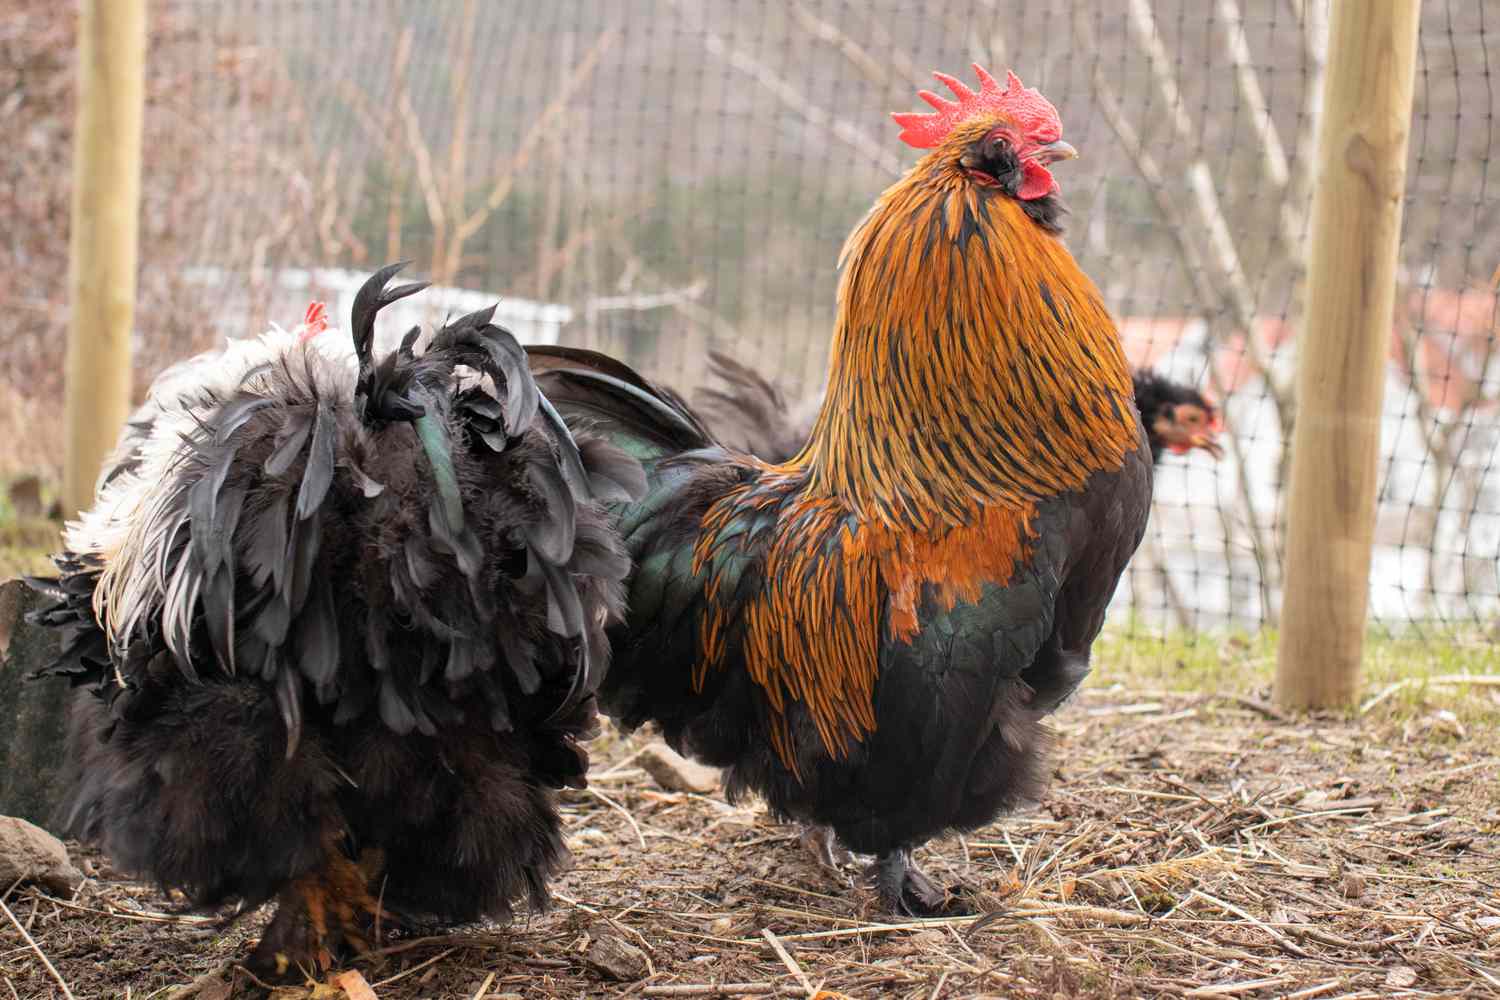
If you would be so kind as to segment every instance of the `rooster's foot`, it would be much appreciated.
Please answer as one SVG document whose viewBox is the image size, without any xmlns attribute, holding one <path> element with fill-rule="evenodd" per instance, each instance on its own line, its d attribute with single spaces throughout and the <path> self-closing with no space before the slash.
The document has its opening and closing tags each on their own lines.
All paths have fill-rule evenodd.
<svg viewBox="0 0 1500 1000">
<path fill-rule="evenodd" d="M 886 911 L 899 915 L 918 918 L 963 915 L 972 908 L 960 897 L 955 896 L 935 885 L 912 861 L 909 849 L 901 848 L 880 854 L 869 872 L 882 905 Z"/>
<path fill-rule="evenodd" d="M 389 917 L 368 890 L 375 872 L 380 867 L 377 859 L 368 853 L 357 863 L 336 849 L 323 867 L 293 881 L 279 894 L 276 914 L 246 962 L 246 968 L 259 979 L 269 982 L 303 982 L 316 979 L 353 954 L 362 954 L 371 948 L 372 932 L 380 919 Z"/>
<path fill-rule="evenodd" d="M 799 836 L 799 844 L 812 855 L 819 865 L 835 871 L 854 862 L 853 855 L 838 842 L 836 835 L 831 827 L 807 824 L 802 826 Z"/>
</svg>

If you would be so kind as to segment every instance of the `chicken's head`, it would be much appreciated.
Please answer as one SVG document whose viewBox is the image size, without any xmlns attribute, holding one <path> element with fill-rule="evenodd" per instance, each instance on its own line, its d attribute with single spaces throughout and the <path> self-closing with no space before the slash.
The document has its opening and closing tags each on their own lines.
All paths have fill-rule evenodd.
<svg viewBox="0 0 1500 1000">
<path fill-rule="evenodd" d="M 305 313 L 303 322 L 293 329 L 300 342 L 305 342 L 317 336 L 328 329 L 329 324 L 326 315 L 326 305 L 320 301 L 313 301 L 309 305 Z"/>
<path fill-rule="evenodd" d="M 1058 186 L 1047 167 L 1055 161 L 1077 157 L 1076 149 L 1061 139 L 1062 128 L 1056 108 L 1034 88 L 1025 88 L 1014 72 L 1008 72 L 1004 88 L 978 63 L 972 65 L 982 85 L 977 92 L 950 75 L 935 71 L 934 76 L 952 91 L 957 100 L 949 100 L 926 90 L 918 95 L 936 110 L 928 113 L 896 113 L 892 116 L 903 129 L 900 138 L 915 148 L 948 152 L 953 164 L 977 185 L 998 187 L 1024 203 L 1058 193 Z"/>
<path fill-rule="evenodd" d="M 1173 454 L 1185 454 L 1196 448 L 1203 449 L 1216 459 L 1222 456 L 1223 450 L 1218 441 L 1218 435 L 1223 426 L 1216 407 L 1207 398 L 1195 392 L 1193 398 L 1167 403 L 1154 413 L 1145 415 L 1150 423 L 1150 430 Z"/>
</svg>

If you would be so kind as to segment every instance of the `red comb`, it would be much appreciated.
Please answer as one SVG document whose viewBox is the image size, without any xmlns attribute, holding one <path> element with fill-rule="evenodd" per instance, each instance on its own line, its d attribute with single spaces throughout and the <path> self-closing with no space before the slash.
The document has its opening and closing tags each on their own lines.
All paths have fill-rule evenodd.
<svg viewBox="0 0 1500 1000">
<path fill-rule="evenodd" d="M 325 304 L 320 301 L 314 301 L 309 304 L 305 313 L 303 322 L 299 325 L 300 335 L 299 340 L 305 342 L 325 331 L 328 327 Z"/>
<path fill-rule="evenodd" d="M 1054 142 L 1061 138 L 1061 124 L 1055 107 L 1034 88 L 1026 88 L 1014 72 L 1008 71 L 1006 87 L 1002 90 L 996 80 L 978 63 L 971 65 L 981 83 L 980 91 L 975 92 L 957 78 L 935 71 L 934 76 L 952 91 L 958 101 L 951 101 L 924 89 L 918 95 L 936 110 L 930 113 L 894 113 L 892 117 L 903 129 L 899 138 L 915 148 L 924 149 L 936 147 L 957 124 L 982 113 L 1000 113 L 1016 125 L 1027 139 L 1040 144 Z"/>
</svg>

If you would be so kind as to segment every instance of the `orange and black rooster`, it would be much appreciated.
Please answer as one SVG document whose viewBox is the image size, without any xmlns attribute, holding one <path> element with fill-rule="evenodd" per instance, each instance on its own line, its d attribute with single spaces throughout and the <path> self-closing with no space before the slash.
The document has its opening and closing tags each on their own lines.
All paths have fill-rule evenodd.
<svg viewBox="0 0 1500 1000">
<path fill-rule="evenodd" d="M 709 367 L 721 385 L 700 389 L 695 395 L 697 409 L 719 442 L 773 463 L 786 462 L 796 455 L 810 435 L 816 412 L 800 416 L 809 409 L 808 401 L 790 409 L 779 387 L 751 368 L 722 353 L 711 351 L 708 356 Z M 1216 408 L 1199 390 L 1161 375 L 1148 368 L 1134 369 L 1132 379 L 1136 405 L 1155 464 L 1166 449 L 1180 455 L 1199 448 L 1218 458 L 1223 454 L 1217 438 L 1222 423 Z"/>
<path fill-rule="evenodd" d="M 943 831 L 972 829 L 1040 793 L 1045 773 L 1046 717 L 1081 683 L 1115 583 L 1143 535 L 1151 493 L 1151 464 L 1118 334 L 1098 291 L 1058 238 L 1063 210 L 1049 164 L 1073 156 L 1051 103 L 1011 75 L 1003 87 L 977 66 L 979 91 L 939 73 L 958 100 L 922 93 L 935 113 L 897 115 L 905 142 L 929 152 L 880 198 L 844 245 L 827 395 L 805 446 L 782 464 L 724 450 L 685 408 L 619 363 L 580 350 L 533 349 L 532 371 L 561 412 L 591 420 L 598 433 L 647 462 L 648 494 L 624 509 L 621 528 L 634 561 L 626 622 L 610 632 L 615 659 L 600 693 L 601 707 L 628 727 L 654 720 L 677 749 L 726 770 L 730 792 L 759 791 L 776 813 L 833 830 L 847 848 L 877 855 L 874 876 L 880 899 L 892 910 L 928 914 L 948 906 L 947 895 L 911 864 L 910 850 Z"/>
<path fill-rule="evenodd" d="M 420 348 L 415 328 L 395 353 L 373 356 L 373 323 L 380 308 L 424 286 L 385 287 L 400 265 L 379 270 L 356 295 L 350 345 L 311 312 L 306 330 L 272 332 L 169 369 L 127 427 L 92 508 L 68 529 L 58 580 L 33 582 L 58 600 L 36 619 L 65 631 L 62 656 L 50 670 L 83 685 L 71 708 L 69 747 L 74 785 L 63 817 L 69 833 L 100 844 L 120 865 L 187 893 L 195 904 L 279 902 L 250 964 L 262 977 L 292 976 L 328 966 L 343 947 L 361 948 L 377 916 L 455 921 L 508 914 L 517 897 L 544 904 L 547 880 L 565 856 L 553 788 L 584 785 L 588 758 L 578 741 L 596 731 L 595 688 L 607 665 L 606 621 L 620 613 L 629 561 L 601 501 L 628 499 L 645 487 L 639 464 L 598 439 L 575 438 L 533 382 L 522 348 L 483 311 L 451 323 Z"/>
</svg>

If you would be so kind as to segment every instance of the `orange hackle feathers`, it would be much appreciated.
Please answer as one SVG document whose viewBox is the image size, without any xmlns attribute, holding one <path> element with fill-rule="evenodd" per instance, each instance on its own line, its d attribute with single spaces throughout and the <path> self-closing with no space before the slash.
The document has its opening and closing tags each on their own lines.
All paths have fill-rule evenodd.
<svg viewBox="0 0 1500 1000">
<path fill-rule="evenodd" d="M 707 512 L 695 551 L 695 572 L 730 562 L 722 557 L 748 545 L 743 519 L 776 516 L 757 594 L 746 607 L 710 576 L 695 683 L 699 687 L 727 653 L 727 629 L 739 622 L 747 671 L 764 690 L 774 714 L 773 743 L 782 761 L 795 771 L 787 706 L 802 702 L 829 753 L 839 758 L 875 727 L 874 694 L 883 643 L 908 642 L 918 633 L 924 598 L 941 610 L 977 600 L 984 584 L 1005 585 L 1029 556 L 1036 501 L 1082 488 L 1093 473 L 1118 470 L 1140 443 L 1131 377 L 1119 338 L 1100 294 L 1058 239 L 1034 222 L 1014 198 L 971 181 L 958 154 L 999 124 L 1045 126 L 1040 120 L 1015 121 L 1014 98 L 1032 99 L 1015 78 L 1004 92 L 980 70 L 985 89 L 976 94 L 952 80 L 959 104 L 928 98 L 939 111 L 922 122 L 902 120 L 915 137 L 937 147 L 883 195 L 845 243 L 827 397 L 803 452 L 722 498 Z"/>
<path fill-rule="evenodd" d="M 958 165 L 938 150 L 886 192 L 845 244 L 827 398 L 799 461 L 810 469 L 812 492 L 838 495 L 862 517 L 922 530 L 970 521 L 979 504 L 1018 508 L 1029 500 L 1081 488 L 1092 472 L 1117 469 L 1137 441 L 1131 377 L 1116 329 L 1097 290 L 1059 240 L 1034 225 L 1016 201 L 969 184 Z M 961 126 L 956 135 L 984 132 L 983 121 Z"/>
</svg>

